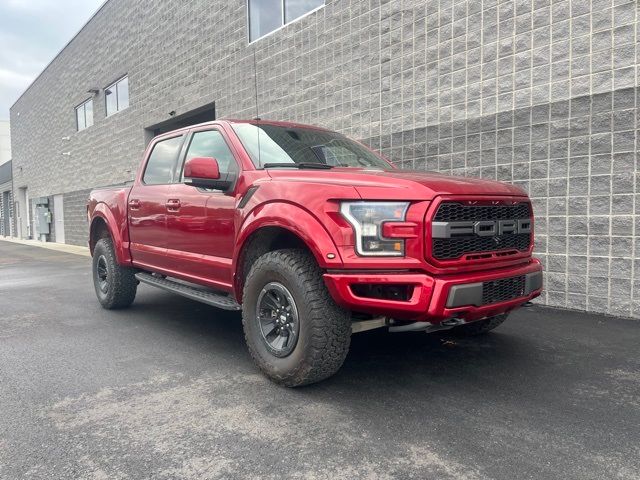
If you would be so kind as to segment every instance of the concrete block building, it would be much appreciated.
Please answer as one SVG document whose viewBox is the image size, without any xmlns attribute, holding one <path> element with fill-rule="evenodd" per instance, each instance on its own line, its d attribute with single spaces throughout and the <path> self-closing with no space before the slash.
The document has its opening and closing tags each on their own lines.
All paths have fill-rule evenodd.
<svg viewBox="0 0 640 480">
<path fill-rule="evenodd" d="M 8 237 L 15 235 L 14 215 L 13 208 L 12 177 L 12 172 L 10 140 L 10 125 L 8 121 L 0 121 L 0 236 Z"/>
<path fill-rule="evenodd" d="M 536 215 L 537 253 L 546 265 L 546 291 L 543 301 L 551 305 L 640 318 L 640 186 L 638 182 L 638 99 L 640 80 L 640 27 L 638 2 L 623 0 L 195 0 L 180 2 L 163 0 L 108 0 L 23 94 L 11 108 L 14 185 L 19 206 L 32 212 L 40 206 L 53 214 L 46 234 L 39 233 L 30 218 L 21 217 L 21 232 L 45 240 L 81 244 L 86 242 L 85 200 L 91 187 L 131 181 L 146 143 L 158 132 L 215 118 L 256 117 L 318 124 L 353 136 L 382 151 L 401 167 L 496 179 L 521 185 L 532 195 Z"/>
</svg>

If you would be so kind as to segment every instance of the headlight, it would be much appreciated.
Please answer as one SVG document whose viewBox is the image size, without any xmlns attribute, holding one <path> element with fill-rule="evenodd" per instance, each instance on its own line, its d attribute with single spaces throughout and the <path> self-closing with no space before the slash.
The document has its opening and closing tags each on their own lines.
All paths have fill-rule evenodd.
<svg viewBox="0 0 640 480">
<path fill-rule="evenodd" d="M 342 202 L 341 207 L 341 213 L 354 229 L 356 244 L 356 252 L 363 256 L 405 256 L 405 240 L 385 238 L 382 234 L 382 227 L 385 222 L 405 222 L 406 213 L 410 202 L 382 202 L 360 201 L 358 202 Z"/>
</svg>

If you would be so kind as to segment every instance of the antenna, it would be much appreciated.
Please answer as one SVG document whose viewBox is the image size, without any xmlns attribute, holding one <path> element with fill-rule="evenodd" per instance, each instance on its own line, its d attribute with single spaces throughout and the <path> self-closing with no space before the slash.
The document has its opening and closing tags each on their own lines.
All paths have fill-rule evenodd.
<svg viewBox="0 0 640 480">
<path fill-rule="evenodd" d="M 258 82 L 257 75 L 256 47 L 254 44 L 253 53 L 254 79 L 255 105 L 256 114 L 255 121 L 258 122 L 260 121 L 259 106 Z M 258 154 L 258 167 L 262 168 L 261 156 L 260 135 L 260 128 L 258 123 L 256 123 L 257 138 Z"/>
</svg>

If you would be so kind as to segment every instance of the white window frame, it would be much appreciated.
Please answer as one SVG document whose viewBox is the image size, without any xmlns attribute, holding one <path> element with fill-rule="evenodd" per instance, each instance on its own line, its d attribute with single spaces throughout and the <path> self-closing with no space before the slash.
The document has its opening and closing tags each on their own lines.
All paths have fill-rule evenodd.
<svg viewBox="0 0 640 480">
<path fill-rule="evenodd" d="M 251 29 L 250 0 L 246 0 L 245 4 L 246 6 L 247 33 L 248 43 L 250 45 L 271 35 L 281 30 L 287 26 L 300 20 L 320 10 L 326 6 L 326 0 L 323 0 L 323 4 L 288 22 L 286 22 L 285 0 L 281 0 L 281 10 L 282 14 L 281 21 L 281 25 L 277 28 L 251 41 Z"/>
<path fill-rule="evenodd" d="M 87 126 L 87 115 L 86 106 L 89 102 L 93 103 L 93 98 L 89 98 L 74 108 L 75 117 L 76 123 L 76 130 L 79 132 L 87 129 L 94 125 L 94 110 L 92 107 L 92 124 Z M 78 121 L 78 111 L 82 108 L 84 115 L 84 127 L 80 128 Z"/>
<path fill-rule="evenodd" d="M 120 108 L 118 94 L 118 86 L 123 80 L 128 79 L 128 75 L 124 75 L 104 89 L 105 93 L 104 98 L 105 113 L 106 117 L 112 116 L 125 109 L 129 108 L 131 102 L 130 89 L 130 82 L 128 82 L 128 95 L 129 101 L 127 106 L 123 108 Z M 111 90 L 113 95 L 115 93 L 116 105 L 116 110 L 111 113 L 108 112 L 107 101 L 107 97 L 106 90 Z"/>
</svg>

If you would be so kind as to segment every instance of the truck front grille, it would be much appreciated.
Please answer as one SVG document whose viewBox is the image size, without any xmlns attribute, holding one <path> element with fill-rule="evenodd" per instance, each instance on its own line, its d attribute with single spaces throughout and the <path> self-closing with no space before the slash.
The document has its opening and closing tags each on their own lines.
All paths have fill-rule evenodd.
<svg viewBox="0 0 640 480">
<path fill-rule="evenodd" d="M 441 204 L 434 218 L 434 221 L 474 221 L 523 219 L 530 217 L 529 203 L 523 202 L 513 205 L 465 205 L 455 202 L 446 202 Z"/>
<path fill-rule="evenodd" d="M 432 241 L 432 256 L 439 260 L 453 260 L 458 259 L 465 255 L 475 255 L 489 252 L 488 257 L 492 257 L 491 252 L 516 253 L 526 251 L 531 247 L 531 235 L 530 230 L 515 228 L 505 232 L 501 225 L 510 221 L 529 220 L 531 216 L 530 204 L 526 202 L 514 204 L 484 205 L 467 205 L 457 202 L 442 202 L 432 220 L 434 229 Z M 436 225 L 440 227 L 437 236 L 435 232 Z M 473 225 L 477 226 L 475 233 Z"/>
<path fill-rule="evenodd" d="M 525 296 L 525 276 L 519 276 L 491 281 L 483 282 L 482 300 L 482 304 L 486 305 L 510 300 Z"/>
<path fill-rule="evenodd" d="M 446 239 L 433 239 L 433 254 L 435 258 L 444 260 L 449 259 L 456 259 L 466 254 L 495 251 L 505 249 L 511 249 L 520 251 L 524 251 L 528 250 L 530 243 L 530 234 L 516 234 L 512 235 L 499 237 L 487 237 L 465 238 L 462 237 Z"/>
</svg>

